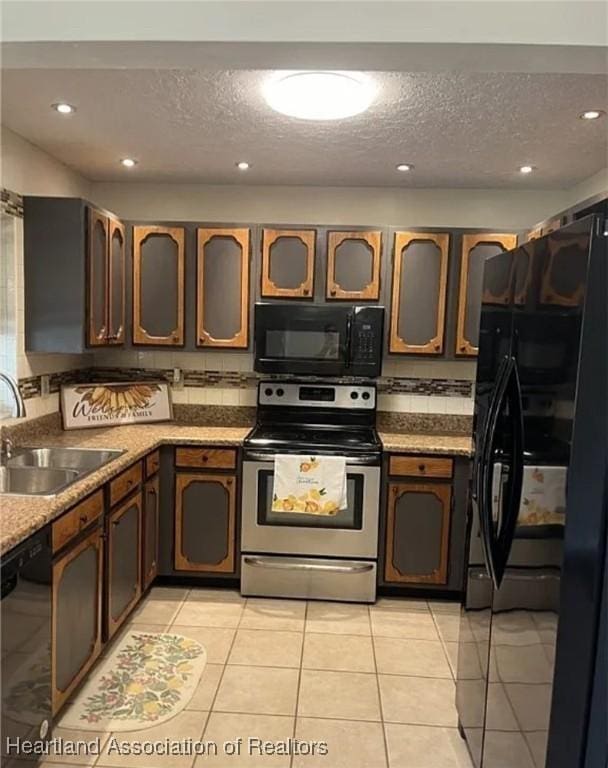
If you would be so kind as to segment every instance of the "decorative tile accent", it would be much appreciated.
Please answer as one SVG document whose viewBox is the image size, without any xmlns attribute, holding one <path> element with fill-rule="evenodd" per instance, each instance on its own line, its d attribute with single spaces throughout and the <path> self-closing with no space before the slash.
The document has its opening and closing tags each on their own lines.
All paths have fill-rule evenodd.
<svg viewBox="0 0 608 768">
<path fill-rule="evenodd" d="M 7 214 L 20 218 L 23 218 L 23 199 L 21 195 L 5 188 L 0 188 L 0 211 Z"/>
<path fill-rule="evenodd" d="M 71 370 L 47 374 L 49 377 L 49 393 L 58 393 L 63 385 L 79 383 L 84 383 L 91 380 L 90 375 L 90 369 L 75 369 Z M 41 375 L 19 379 L 19 389 L 24 399 L 41 396 Z"/>
</svg>

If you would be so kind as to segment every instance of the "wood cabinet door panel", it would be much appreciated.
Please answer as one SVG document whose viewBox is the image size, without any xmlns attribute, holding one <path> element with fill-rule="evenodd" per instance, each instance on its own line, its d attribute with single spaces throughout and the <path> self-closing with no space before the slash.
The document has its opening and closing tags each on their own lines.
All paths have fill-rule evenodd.
<svg viewBox="0 0 608 768">
<path fill-rule="evenodd" d="M 54 715 L 58 711 L 98 657 L 101 647 L 102 567 L 103 552 L 102 533 L 99 528 L 53 564 L 52 657 L 52 703 Z"/>
<path fill-rule="evenodd" d="M 108 252 L 109 222 L 108 217 L 93 208 L 88 208 L 87 258 L 88 329 L 87 340 L 88 346 L 101 346 L 106 344 L 106 338 L 108 334 Z"/>
<path fill-rule="evenodd" d="M 355 232 L 329 231 L 327 245 L 327 285 L 326 298 L 333 299 L 359 301 L 364 300 L 375 301 L 379 300 L 382 239 L 382 233 L 378 231 L 361 231 Z"/>
<path fill-rule="evenodd" d="M 112 513 L 108 519 L 108 636 L 112 636 L 138 601 L 141 594 L 141 537 L 142 495 L 139 493 Z"/>
<path fill-rule="evenodd" d="M 496 260 L 489 261 L 484 280 L 484 267 L 487 259 L 503 252 L 510 250 L 516 246 L 517 236 L 513 234 L 500 234 L 476 233 L 463 235 L 462 242 L 456 342 L 456 354 L 461 355 L 476 356 L 478 346 L 481 303 L 504 305 L 509 303 L 513 274 L 506 261 Z"/>
<path fill-rule="evenodd" d="M 389 460 L 389 474 L 397 476 L 427 477 L 438 478 L 451 478 L 453 474 L 453 459 L 449 458 L 445 458 L 418 456 L 392 455 Z"/>
<path fill-rule="evenodd" d="M 176 466 L 218 469 L 232 469 L 236 468 L 236 451 L 232 449 L 190 448 L 176 448 L 175 460 Z"/>
<path fill-rule="evenodd" d="M 115 345 L 124 343 L 125 331 L 125 229 L 123 224 L 114 218 L 109 218 L 109 261 L 108 314 L 109 320 L 108 343 Z"/>
<path fill-rule="evenodd" d="M 236 480 L 235 476 L 191 474 L 180 474 L 176 476 L 175 533 L 175 570 L 232 573 L 235 569 L 235 488 Z"/>
<path fill-rule="evenodd" d="M 316 230 L 277 230 L 264 228 L 262 235 L 262 271 L 261 294 L 263 298 L 281 297 L 286 298 L 313 298 Z"/>
<path fill-rule="evenodd" d="M 104 509 L 103 496 L 103 491 L 100 489 L 56 520 L 52 523 L 52 545 L 53 553 L 57 552 L 103 514 Z"/>
<path fill-rule="evenodd" d="M 142 564 L 142 591 L 147 589 L 156 576 L 158 569 L 158 557 L 159 505 L 159 476 L 157 475 L 145 483 L 144 490 L 143 521 Z"/>
<path fill-rule="evenodd" d="M 389 351 L 393 353 L 441 354 L 443 350 L 448 263 L 449 237 L 447 233 L 430 233 L 396 232 L 393 259 L 393 273 Z"/>
<path fill-rule="evenodd" d="M 198 251 L 197 266 L 197 345 L 202 346 L 234 348 L 248 348 L 249 286 L 250 231 L 246 228 L 222 228 L 204 229 L 200 228 L 197 234 Z"/>
<path fill-rule="evenodd" d="M 389 582 L 447 584 L 448 578 L 448 559 L 451 501 L 451 485 L 446 483 L 389 483 L 385 572 L 385 580 Z"/>
<path fill-rule="evenodd" d="M 110 492 L 110 506 L 115 505 L 131 492 L 135 490 L 142 481 L 142 467 L 141 462 L 137 462 L 111 481 L 109 486 Z"/>
<path fill-rule="evenodd" d="M 135 226 L 133 230 L 133 340 L 135 344 L 168 345 L 176 346 L 184 344 L 184 321 L 185 235 L 183 227 Z"/>
</svg>

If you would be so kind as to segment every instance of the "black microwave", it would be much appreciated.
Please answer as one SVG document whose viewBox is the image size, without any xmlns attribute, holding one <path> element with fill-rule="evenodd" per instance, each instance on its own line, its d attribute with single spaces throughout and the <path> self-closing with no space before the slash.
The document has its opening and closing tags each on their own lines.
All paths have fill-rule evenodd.
<svg viewBox="0 0 608 768">
<path fill-rule="evenodd" d="M 371 377 L 379 376 L 381 371 L 383 344 L 384 309 L 380 306 L 255 303 L 255 370 L 262 373 Z"/>
</svg>

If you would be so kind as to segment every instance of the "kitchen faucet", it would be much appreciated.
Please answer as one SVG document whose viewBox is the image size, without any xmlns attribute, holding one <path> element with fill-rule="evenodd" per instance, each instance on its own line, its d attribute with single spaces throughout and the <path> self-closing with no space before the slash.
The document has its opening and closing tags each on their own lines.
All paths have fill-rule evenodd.
<svg viewBox="0 0 608 768">
<path fill-rule="evenodd" d="M 15 413 L 16 417 L 26 417 L 26 411 L 25 404 L 17 383 L 13 377 L 6 373 L 0 372 L 0 381 L 4 381 L 7 385 L 12 395 L 15 402 L 16 409 Z M 0 463 L 4 463 L 6 459 L 10 458 L 12 450 L 12 442 L 9 437 L 0 437 Z"/>
</svg>

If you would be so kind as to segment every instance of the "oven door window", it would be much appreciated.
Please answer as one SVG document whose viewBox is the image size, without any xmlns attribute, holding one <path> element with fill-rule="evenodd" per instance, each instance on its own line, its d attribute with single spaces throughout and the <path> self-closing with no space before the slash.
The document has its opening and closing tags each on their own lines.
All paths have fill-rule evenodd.
<svg viewBox="0 0 608 768">
<path fill-rule="evenodd" d="M 364 476 L 359 473 L 347 473 L 347 508 L 339 511 L 336 515 L 319 515 L 302 513 L 276 512 L 271 511 L 274 480 L 274 474 L 272 470 L 259 470 L 258 475 L 258 490 L 257 517 L 259 525 L 356 530 L 362 530 L 363 522 L 363 496 Z"/>
</svg>

